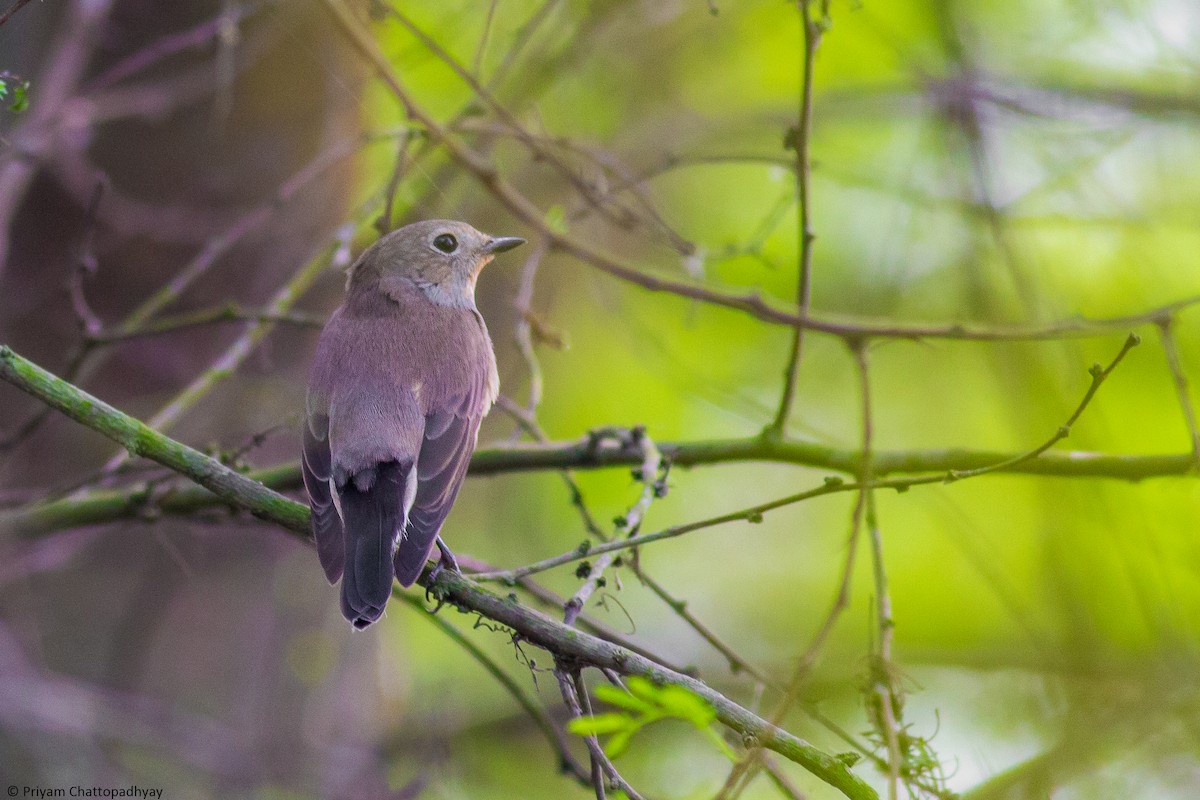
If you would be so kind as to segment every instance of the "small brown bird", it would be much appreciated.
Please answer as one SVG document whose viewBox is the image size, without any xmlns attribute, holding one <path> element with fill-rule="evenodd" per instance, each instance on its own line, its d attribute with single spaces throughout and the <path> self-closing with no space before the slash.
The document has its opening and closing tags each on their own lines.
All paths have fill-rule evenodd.
<svg viewBox="0 0 1200 800">
<path fill-rule="evenodd" d="M 489 237 L 462 222 L 434 220 L 410 224 L 388 234 L 366 250 L 349 269 L 345 302 L 333 314 L 319 338 L 309 382 L 303 449 L 303 472 L 319 559 L 331 584 L 341 579 L 341 609 L 357 630 L 381 618 L 394 578 L 407 587 L 418 578 L 436 542 L 444 565 L 457 570 L 457 562 L 438 534 L 464 479 L 482 419 L 498 396 L 498 375 L 490 336 L 473 298 L 477 276 L 494 255 L 524 243 L 520 237 Z"/>
</svg>

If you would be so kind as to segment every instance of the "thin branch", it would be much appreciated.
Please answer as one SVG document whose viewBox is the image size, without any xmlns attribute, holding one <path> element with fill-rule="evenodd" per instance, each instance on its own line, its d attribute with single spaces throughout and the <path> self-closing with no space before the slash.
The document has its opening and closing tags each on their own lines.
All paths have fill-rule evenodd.
<svg viewBox="0 0 1200 800">
<path fill-rule="evenodd" d="M 672 595 L 655 579 L 646 572 L 640 563 L 635 562 L 633 569 L 636 576 L 643 583 L 727 660 L 731 672 L 735 673 L 742 672 L 753 677 L 756 681 L 765 686 L 778 687 L 777 682 L 738 654 L 734 648 L 724 641 L 710 628 L 688 610 L 686 601 Z"/>
<path fill-rule="evenodd" d="M 408 152 L 413 138 L 411 131 L 405 131 L 399 138 L 394 166 L 385 189 L 383 210 L 375 222 L 375 227 L 380 236 L 387 235 L 393 228 L 394 223 L 393 216 L 394 202 L 402 179 L 409 166 Z"/>
<path fill-rule="evenodd" d="M 711 705 L 722 724 L 794 762 L 854 800 L 876 799 L 877 794 L 838 758 L 773 725 L 698 680 L 667 669 L 635 653 L 565 625 L 508 599 L 489 593 L 462 574 L 442 569 L 435 577 L 427 570 L 420 583 L 438 598 L 509 627 L 525 641 L 551 652 L 558 662 L 592 666 L 625 675 L 641 675 L 658 683 L 686 687 Z M 302 504 L 287 499 L 197 451 L 171 439 L 58 378 L 14 353 L 9 347 L 0 345 L 0 377 L 135 452 L 194 479 L 227 503 L 295 533 L 309 543 L 309 510 Z"/>
<path fill-rule="evenodd" d="M 904 324 L 812 314 L 801 315 L 755 293 L 740 294 L 644 271 L 620 261 L 567 234 L 559 232 L 547 222 L 545 213 L 500 176 L 491 161 L 464 144 L 412 99 L 392 65 L 363 24 L 347 6 L 334 0 L 323 1 L 356 49 L 370 62 L 411 120 L 425 129 L 432 141 L 440 143 L 457 165 L 472 175 L 511 214 L 546 239 L 550 245 L 606 273 L 650 291 L 659 291 L 743 312 L 765 322 L 816 331 L 846 339 L 892 338 L 913 340 L 942 339 L 978 341 L 1035 341 L 1099 335 L 1116 329 L 1151 324 L 1162 315 L 1200 303 L 1200 295 L 1142 314 L 1099 320 L 1072 319 L 1040 326 L 1009 326 L 985 327 L 963 323 L 941 324 Z"/>
<path fill-rule="evenodd" d="M 590 782 L 594 788 L 596 800 L 606 800 L 606 778 L 602 764 L 608 760 L 594 733 L 583 737 L 589 753 L 590 765 Z M 577 688 L 566 668 L 560 665 L 553 670 L 570 720 L 579 719 L 584 714 L 581 702 L 577 693 Z"/>
<path fill-rule="evenodd" d="M 1173 318 L 1166 315 L 1159 323 L 1160 339 L 1175 386 L 1181 411 L 1187 426 L 1192 452 L 1197 470 L 1200 470 L 1200 431 L 1198 427 L 1195 409 L 1191 397 L 1188 381 L 1182 367 L 1172 326 Z"/>
<path fill-rule="evenodd" d="M 874 490 L 868 486 L 873 478 L 871 459 L 874 423 L 869 365 L 866 346 L 859 346 L 853 350 L 860 386 L 861 419 L 863 459 L 859 482 L 867 486 L 860 495 L 865 501 L 865 523 L 871 548 L 878 635 L 878 649 L 872 669 L 872 683 L 869 690 L 874 696 L 872 706 L 876 713 L 875 725 L 882 733 L 887 752 L 888 800 L 898 800 L 902 762 L 898 716 L 899 699 L 893 678 L 892 648 L 895 628 L 885 563 L 882 538 L 878 523 Z"/>
<path fill-rule="evenodd" d="M 969 470 L 952 470 L 946 477 L 946 482 L 950 482 L 1014 468 L 1038 458 L 1056 444 L 1069 436 L 1072 427 L 1089 405 L 1100 387 L 1131 349 L 1140 344 L 1141 340 L 1137 334 L 1131 333 L 1125 340 L 1120 350 L 1107 367 L 1103 367 L 1097 362 L 1089 370 L 1092 380 L 1083 398 L 1066 422 L 1049 438 L 1036 448 L 992 465 Z"/>
<path fill-rule="evenodd" d="M 261 0 L 240 6 L 224 9 L 218 15 L 184 31 L 156 38 L 150 45 L 125 57 L 85 84 L 80 94 L 91 95 L 101 92 L 130 77 L 144 71 L 171 56 L 187 50 L 203 47 L 220 36 L 223 29 L 231 25 L 238 25 L 248 17 L 255 14 L 266 5 L 265 0 Z"/>
<path fill-rule="evenodd" d="M 812 252 L 815 236 L 812 229 L 810 191 L 810 150 L 812 122 L 813 77 L 816 55 L 826 24 L 824 19 L 814 19 L 812 11 L 814 0 L 799 0 L 798 7 L 801 18 L 803 44 L 801 61 L 798 124 L 789 137 L 789 143 L 795 154 L 794 174 L 796 184 L 798 277 L 797 306 L 800 317 L 808 317 L 810 308 Z M 768 430 L 779 436 L 785 431 L 797 388 L 797 378 L 802 355 L 804 328 L 798 326 L 793 332 L 790 354 L 784 373 L 784 383 L 778 411 Z"/>
<path fill-rule="evenodd" d="M 159 318 L 140 327 L 129 329 L 123 326 L 110 330 L 101 330 L 87 336 L 88 340 L 95 344 L 109 344 L 142 338 L 173 333 L 208 324 L 237 321 L 246 322 L 268 322 L 289 324 L 301 327 L 320 328 L 326 321 L 324 317 L 300 312 L 277 312 L 265 309 L 247 309 L 233 302 L 222 305 Z"/>
<path fill-rule="evenodd" d="M 565 163 L 551 150 L 542 147 L 538 139 L 525 130 L 508 110 L 500 104 L 486 87 L 433 38 L 416 25 L 411 19 L 391 4 L 382 3 L 385 12 L 398 22 L 432 54 L 444 63 L 470 87 L 474 94 L 539 160 L 548 164 L 563 178 L 574 187 L 596 212 L 620 227 L 627 227 L 633 220 L 631 211 L 624 208 L 610 209 L 594 186 L 578 174 L 578 170 Z"/>
<path fill-rule="evenodd" d="M 15 0 L 15 2 L 6 10 L 0 16 L 0 26 L 4 25 L 14 15 L 31 0 Z"/>
<path fill-rule="evenodd" d="M 632 439 L 641 450 L 643 455 L 639 473 L 643 488 L 636 503 L 625 514 L 622 527 L 629 532 L 628 539 L 636 537 L 650 505 L 660 492 L 659 471 L 663 462 L 661 453 L 644 429 L 638 428 L 632 432 Z M 582 585 L 565 605 L 564 624 L 572 625 L 589 598 L 602 583 L 604 572 L 616 558 L 615 550 L 604 554 L 590 563 Z"/>
</svg>

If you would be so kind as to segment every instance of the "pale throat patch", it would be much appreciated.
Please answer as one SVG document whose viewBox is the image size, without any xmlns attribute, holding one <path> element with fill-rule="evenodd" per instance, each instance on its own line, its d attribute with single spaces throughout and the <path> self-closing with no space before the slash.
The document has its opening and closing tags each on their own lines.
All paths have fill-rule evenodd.
<svg viewBox="0 0 1200 800">
<path fill-rule="evenodd" d="M 440 284 L 428 282 L 416 283 L 429 300 L 435 304 L 449 307 L 476 310 L 474 294 L 476 279 L 476 275 L 471 275 L 466 280 L 452 279 Z"/>
</svg>

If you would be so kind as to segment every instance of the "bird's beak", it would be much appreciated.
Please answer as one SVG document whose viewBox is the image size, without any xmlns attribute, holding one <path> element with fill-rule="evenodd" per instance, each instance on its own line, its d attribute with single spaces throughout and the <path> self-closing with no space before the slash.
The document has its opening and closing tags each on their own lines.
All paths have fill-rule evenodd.
<svg viewBox="0 0 1200 800">
<path fill-rule="evenodd" d="M 497 237 L 489 240 L 483 247 L 484 252 L 493 254 L 510 250 L 525 243 L 525 239 L 518 237 Z"/>
</svg>

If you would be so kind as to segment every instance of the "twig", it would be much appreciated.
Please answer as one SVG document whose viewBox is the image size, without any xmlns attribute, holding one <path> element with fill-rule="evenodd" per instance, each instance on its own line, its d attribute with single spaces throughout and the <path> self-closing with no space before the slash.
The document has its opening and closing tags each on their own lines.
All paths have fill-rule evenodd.
<svg viewBox="0 0 1200 800">
<path fill-rule="evenodd" d="M 1039 326 L 984 327 L 966 324 L 898 324 L 869 320 L 852 320 L 824 315 L 801 315 L 755 294 L 739 294 L 647 272 L 621 262 L 568 235 L 556 231 L 547 223 L 545 213 L 499 175 L 492 163 L 458 139 L 413 100 L 377 43 L 349 8 L 335 0 L 323 0 L 353 45 L 372 65 L 410 118 L 424 128 L 432 140 L 441 143 L 454 162 L 469 173 L 517 218 L 547 240 L 551 246 L 613 276 L 651 291 L 660 291 L 744 312 L 761 321 L 812 330 L 846 339 L 896 338 L 913 340 L 940 339 L 983 341 L 1032 341 L 1096 335 L 1116 329 L 1153 323 L 1160 314 L 1200 303 L 1200 297 L 1193 297 L 1147 313 L 1103 320 L 1070 320 Z"/>
<path fill-rule="evenodd" d="M 605 787 L 606 779 L 602 765 L 603 761 L 607 760 L 595 734 L 590 734 L 583 737 L 589 753 L 590 765 L 590 781 L 594 788 L 596 800 L 606 800 L 606 791 Z M 565 704 L 568 710 L 569 719 L 573 720 L 583 717 L 582 705 L 576 693 L 576 688 L 565 666 L 558 665 L 554 672 L 557 681 Z"/>
<path fill-rule="evenodd" d="M 1159 324 L 1160 339 L 1176 390 L 1181 411 L 1188 429 L 1192 453 L 1195 461 L 1196 469 L 1200 471 L 1200 431 L 1198 427 L 1195 409 L 1191 399 L 1188 381 L 1182 367 L 1172 326 L 1173 318 L 1169 315 L 1163 317 Z"/>
<path fill-rule="evenodd" d="M 538 159 L 548 164 L 579 192 L 580 196 L 587 200 L 596 212 L 620 227 L 628 227 L 632 219 L 632 212 L 620 206 L 615 212 L 604 203 L 604 199 L 592 184 L 580 177 L 577 170 L 565 163 L 552 151 L 542 147 L 538 139 L 527 132 L 504 106 L 497 101 L 486 87 L 434 39 L 417 26 L 411 19 L 390 3 L 382 3 L 385 12 L 398 22 L 424 46 L 427 50 L 444 63 L 470 87 L 475 96 L 495 114 Z"/>
<path fill-rule="evenodd" d="M 25 5 L 31 0 L 15 0 L 15 2 L 5 11 L 0 16 L 0 26 L 3 25 Z"/>
<path fill-rule="evenodd" d="M 798 274 L 797 307 L 800 317 L 807 317 L 810 310 L 812 253 L 815 236 L 812 229 L 810 193 L 810 150 L 812 122 L 813 77 L 816 55 L 826 24 L 824 19 L 814 19 L 812 11 L 814 0 L 799 0 L 798 9 L 801 16 L 803 45 L 801 63 L 798 123 L 789 136 L 789 146 L 794 150 L 797 212 L 797 234 Z M 793 404 L 802 352 L 804 328 L 798 326 L 793 332 L 790 354 L 784 373 L 784 386 L 777 413 L 768 430 L 779 436 L 786 428 Z"/>
<path fill-rule="evenodd" d="M 110 330 L 100 330 L 87 336 L 88 340 L 95 344 L 109 344 L 177 332 L 199 326 L 217 323 L 237 321 L 246 322 L 269 322 L 289 324 L 303 327 L 320 328 L 326 320 L 317 315 L 294 312 L 279 312 L 263 309 L 247 309 L 235 303 L 228 303 L 223 305 L 160 318 L 141 326 L 130 329 L 123 326 Z"/>
<path fill-rule="evenodd" d="M 375 222 L 375 227 L 380 236 L 387 234 L 393 229 L 393 209 L 396 195 L 403 177 L 409 165 L 408 152 L 412 139 L 412 131 L 406 131 L 399 137 L 394 167 L 389 177 L 384 196 L 385 198 L 383 210 Z"/>
<path fill-rule="evenodd" d="M 86 211 L 84 229 L 77 250 L 76 262 L 67 281 L 67 293 L 80 330 L 85 337 L 89 337 L 101 329 L 102 323 L 88 303 L 84 289 L 84 284 L 87 279 L 94 276 L 98 268 L 94 248 L 94 238 L 97 215 L 106 184 L 101 180 L 96 183 Z"/>
<path fill-rule="evenodd" d="M 871 547 L 878 634 L 878 650 L 872 670 L 872 684 L 869 690 L 874 697 L 872 705 L 876 712 L 875 726 L 881 731 L 887 751 L 888 800 L 898 800 L 902 760 L 898 717 L 899 698 L 893 678 L 892 648 L 895 628 L 885 564 L 882 538 L 878 523 L 874 491 L 869 485 L 873 477 L 871 462 L 874 423 L 869 366 L 866 346 L 860 346 L 853 349 L 860 386 L 862 444 L 863 456 L 859 482 L 866 486 L 859 495 L 865 499 L 865 523 Z"/>
<path fill-rule="evenodd" d="M 945 479 L 947 483 L 994 472 L 1011 469 L 1029 461 L 1036 459 L 1060 441 L 1068 437 L 1072 427 L 1089 405 L 1099 388 L 1132 348 L 1140 344 L 1141 340 L 1137 334 L 1131 333 L 1126 338 L 1120 350 L 1107 367 L 1102 367 L 1098 362 L 1089 369 L 1092 380 L 1083 398 L 1066 422 L 1056 430 L 1054 434 L 1042 444 L 1030 451 L 996 463 L 992 465 L 969 470 L 950 471 Z"/>
<path fill-rule="evenodd" d="M 642 451 L 643 459 L 639 473 L 643 488 L 638 500 L 625 514 L 623 528 L 629 532 L 628 539 L 637 535 L 647 510 L 654 499 L 661 492 L 658 474 L 663 460 L 660 452 L 644 429 L 634 429 L 633 439 Z M 572 625 L 589 598 L 601 584 L 604 572 L 616 558 L 615 550 L 604 554 L 590 563 L 583 584 L 565 604 L 564 624 Z"/>
<path fill-rule="evenodd" d="M 647 573 L 639 562 L 635 562 L 632 566 L 636 576 L 721 655 L 727 660 L 731 673 L 743 672 L 765 686 L 778 687 L 778 682 L 739 655 L 735 650 L 689 610 L 685 601 L 672 595 L 655 579 Z"/>
<path fill-rule="evenodd" d="M 620 774 L 600 745 L 595 735 L 584 736 L 592 761 L 593 780 L 598 800 L 605 800 L 605 778 L 632 800 L 645 800 Z M 572 719 L 592 714 L 590 700 L 579 668 L 560 663 L 556 666 L 555 673 L 565 703 Z"/>
<path fill-rule="evenodd" d="M 123 58 L 87 83 L 80 93 L 90 95 L 101 92 L 130 77 L 142 72 L 166 58 L 187 50 L 204 46 L 219 36 L 224 26 L 239 24 L 248 17 L 254 15 L 267 4 L 261 0 L 230 9 L 224 9 L 216 16 L 189 29 L 157 38 L 148 46 Z"/>
</svg>

